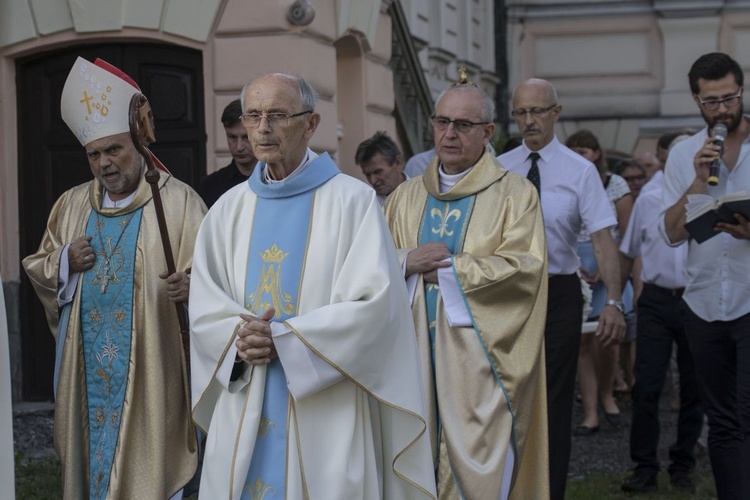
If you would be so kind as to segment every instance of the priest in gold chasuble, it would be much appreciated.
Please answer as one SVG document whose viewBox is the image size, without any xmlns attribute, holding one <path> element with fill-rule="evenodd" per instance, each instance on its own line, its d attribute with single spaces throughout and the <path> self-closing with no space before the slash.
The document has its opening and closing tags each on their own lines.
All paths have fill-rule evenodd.
<svg viewBox="0 0 750 500">
<path fill-rule="evenodd" d="M 66 191 L 53 206 L 38 252 L 24 259 L 23 265 L 42 303 L 57 344 L 54 386 L 56 396 L 54 442 L 61 462 L 64 498 L 119 499 L 166 499 L 178 495 L 197 469 L 197 449 L 195 431 L 190 412 L 187 372 L 176 311 L 170 299 L 179 301 L 187 299 L 193 244 L 206 207 L 192 189 L 162 170 L 158 184 L 171 241 L 177 272 L 166 278 L 166 266 L 151 189 L 144 177 L 145 166 L 130 137 L 128 115 L 130 99 L 139 89 L 129 77 L 100 59 L 93 64 L 79 57 L 68 77 L 62 95 L 62 117 L 85 148 L 94 180 Z"/>
<path fill-rule="evenodd" d="M 437 155 L 422 177 L 406 181 L 385 201 L 385 214 L 405 270 L 419 346 L 422 375 L 428 400 L 429 428 L 436 466 L 435 470 L 439 499 L 548 499 L 547 432 L 543 336 L 547 297 L 546 243 L 540 203 L 535 187 L 527 180 L 504 169 L 485 147 L 494 129 L 492 100 L 478 86 L 464 80 L 440 95 L 432 119 Z"/>
</svg>

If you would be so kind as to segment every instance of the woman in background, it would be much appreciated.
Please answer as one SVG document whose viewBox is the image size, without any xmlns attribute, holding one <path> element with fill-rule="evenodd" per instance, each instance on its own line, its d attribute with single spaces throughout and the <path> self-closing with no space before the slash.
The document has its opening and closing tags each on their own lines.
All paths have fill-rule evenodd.
<svg viewBox="0 0 750 500">
<path fill-rule="evenodd" d="M 582 338 L 579 356 L 578 375 L 584 411 L 584 420 L 572 433 L 579 436 L 586 436 L 597 432 L 599 428 L 598 404 L 601 403 L 605 417 L 609 424 L 619 428 L 622 424 L 620 412 L 613 394 L 619 349 L 618 344 L 605 346 L 592 334 L 584 334 Z M 587 130 L 580 130 L 569 137 L 565 144 L 593 163 L 597 168 L 609 200 L 617 219 L 618 224 L 611 229 L 613 238 L 619 247 L 621 235 L 625 233 L 633 204 L 633 197 L 626 181 L 622 177 L 608 173 L 605 155 L 595 135 Z M 598 269 L 590 236 L 584 226 L 579 236 L 578 251 L 581 262 L 581 276 L 593 287 L 592 310 L 588 320 L 593 321 L 597 319 L 606 302 L 606 290 L 599 277 Z M 632 289 L 628 285 L 623 293 L 623 300 L 626 310 L 626 316 L 632 309 Z"/>
</svg>

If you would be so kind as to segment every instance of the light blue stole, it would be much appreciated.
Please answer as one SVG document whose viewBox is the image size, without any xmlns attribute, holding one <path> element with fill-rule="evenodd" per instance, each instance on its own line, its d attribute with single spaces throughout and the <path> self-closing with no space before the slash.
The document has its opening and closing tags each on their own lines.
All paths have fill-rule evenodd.
<svg viewBox="0 0 750 500">
<path fill-rule="evenodd" d="M 284 182 L 269 185 L 263 181 L 266 165 L 261 162 L 248 180 L 249 187 L 258 196 L 255 209 L 250 245 L 246 279 L 246 309 L 259 316 L 271 306 L 276 310 L 272 322 L 279 322 L 297 315 L 301 282 L 310 230 L 316 189 L 340 172 L 327 154 L 323 154 L 305 166 L 298 174 Z M 277 358 L 267 366 L 264 396 L 259 430 L 241 499 L 284 499 L 287 449 L 287 423 L 289 394 L 285 374 L 280 362 Z"/>
<path fill-rule="evenodd" d="M 419 243 L 420 246 L 430 242 L 441 242 L 445 244 L 452 255 L 460 253 L 462 249 L 465 235 L 474 205 L 475 195 L 468 196 L 457 200 L 447 201 L 441 201 L 429 194 L 428 196 L 421 224 Z M 435 325 L 439 288 L 437 284 L 425 282 L 425 292 L 432 357 L 432 364 L 434 368 Z"/>
<path fill-rule="evenodd" d="M 452 255 L 460 253 L 463 247 L 465 235 L 474 205 L 475 195 L 449 201 L 441 201 L 429 194 L 422 217 L 419 241 L 420 246 L 430 242 L 441 242 L 445 244 Z M 425 282 L 424 284 L 430 344 L 432 375 L 434 380 L 436 375 L 435 370 L 435 346 L 437 303 L 439 292 L 439 284 Z M 434 399 L 436 408 L 437 434 L 439 440 L 442 432 L 442 425 L 437 395 L 437 392 Z M 435 463 L 436 473 L 438 464 Z"/>
<path fill-rule="evenodd" d="M 114 455 L 118 440 L 127 382 L 132 340 L 134 262 L 142 212 L 140 209 L 124 215 L 108 217 L 93 211 L 87 224 L 86 235 L 92 237 L 91 244 L 96 254 L 95 266 L 83 274 L 81 281 L 82 288 L 80 313 L 88 408 L 90 480 L 89 495 L 91 499 L 102 499 L 106 497 Z"/>
</svg>

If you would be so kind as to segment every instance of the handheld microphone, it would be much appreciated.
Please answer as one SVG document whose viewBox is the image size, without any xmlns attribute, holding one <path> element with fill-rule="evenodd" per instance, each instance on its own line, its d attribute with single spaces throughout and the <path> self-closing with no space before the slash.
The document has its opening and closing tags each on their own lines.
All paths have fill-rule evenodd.
<svg viewBox="0 0 750 500">
<path fill-rule="evenodd" d="M 720 123 L 714 126 L 712 131 L 714 139 L 714 143 L 720 147 L 720 150 L 718 154 L 713 160 L 710 166 L 708 181 L 709 186 L 714 186 L 718 185 L 720 168 L 720 160 L 723 153 L 723 147 L 726 136 L 728 132 L 726 126 Z"/>
</svg>

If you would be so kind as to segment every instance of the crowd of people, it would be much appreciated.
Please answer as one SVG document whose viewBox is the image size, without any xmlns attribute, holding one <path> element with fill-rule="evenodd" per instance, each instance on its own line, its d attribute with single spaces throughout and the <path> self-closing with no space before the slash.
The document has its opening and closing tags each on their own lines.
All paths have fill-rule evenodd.
<svg viewBox="0 0 750 500">
<path fill-rule="evenodd" d="M 600 407 L 608 426 L 623 428 L 616 394 L 633 392 L 630 455 L 636 467 L 621 488 L 633 494 L 657 489 L 660 398 L 668 373 L 679 374 L 679 428 L 668 466 L 672 488 L 693 492 L 694 449 L 706 417 L 709 452 L 719 499 L 750 498 L 750 374 L 750 221 L 736 214 L 736 224 L 717 223 L 716 236 L 699 245 L 685 229 L 685 203 L 692 194 L 720 195 L 750 188 L 750 121 L 742 115 L 743 73 L 735 61 L 723 53 L 700 56 L 689 71 L 689 86 L 707 127 L 695 133 L 676 131 L 660 137 L 656 150 L 610 163 L 594 131 L 580 130 L 561 143 L 554 131 L 563 109 L 552 83 L 533 77 L 513 90 L 511 112 L 521 135 L 497 157 L 490 143 L 495 133 L 493 98 L 465 76 L 438 96 L 431 122 L 435 147 L 406 161 L 394 140 L 382 131 L 361 142 L 354 159 L 370 186 L 341 173 L 330 156 L 307 147 L 320 122 L 316 91 L 301 77 L 273 72 L 250 80 L 221 116 L 233 161 L 201 182 L 197 193 L 173 177 L 145 147 L 153 140 L 147 126 L 134 124 L 131 108 L 142 92 L 129 76 L 103 61 L 76 60 L 62 91 L 61 116 L 84 148 L 94 179 L 65 193 L 53 207 L 40 249 L 22 262 L 45 308 L 57 345 L 55 373 L 55 447 L 60 458 L 65 498 L 180 498 L 197 490 L 202 498 L 564 499 L 572 435 L 593 436 L 600 429 Z M 571 421 L 577 384 L 584 410 L 583 422 Z M 711 132 L 718 123 L 728 130 L 721 146 Z M 189 344 L 181 336 L 181 321 L 189 319 Z M 174 272 L 165 272 L 164 259 L 174 259 Z M 593 291 L 585 305 L 582 283 Z M 709 172 L 718 173 L 719 184 L 709 183 Z"/>
</svg>

